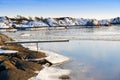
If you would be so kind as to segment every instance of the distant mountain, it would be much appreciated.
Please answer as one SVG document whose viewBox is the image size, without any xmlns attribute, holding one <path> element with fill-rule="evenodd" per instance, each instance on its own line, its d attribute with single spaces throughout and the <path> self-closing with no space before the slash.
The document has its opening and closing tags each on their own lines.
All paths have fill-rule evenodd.
<svg viewBox="0 0 120 80">
<path fill-rule="evenodd" d="M 0 17 L 0 28 L 9 28 L 24 27 L 49 27 L 64 26 L 108 26 L 116 24 L 120 24 L 120 17 L 118 17 L 110 19 L 105 19 L 99 20 L 95 19 L 91 19 L 75 18 L 68 17 L 54 18 L 43 18 L 35 17 L 34 19 L 30 17 L 28 18 L 20 16 L 18 16 L 14 18 L 10 18 L 6 16 L 2 17 Z"/>
</svg>

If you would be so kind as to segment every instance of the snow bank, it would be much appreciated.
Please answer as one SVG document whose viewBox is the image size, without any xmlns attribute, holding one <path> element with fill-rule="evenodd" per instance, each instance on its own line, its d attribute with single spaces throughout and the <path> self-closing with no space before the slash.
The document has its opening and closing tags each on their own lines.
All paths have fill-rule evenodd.
<svg viewBox="0 0 120 80">
<path fill-rule="evenodd" d="M 58 24 L 56 20 L 52 18 L 47 18 L 46 20 L 49 25 L 52 26 L 58 26 Z"/>
<path fill-rule="evenodd" d="M 109 25 L 110 21 L 109 23 L 109 20 L 105 19 L 104 20 L 100 20 L 100 24 L 103 25 Z"/>
<path fill-rule="evenodd" d="M 9 26 L 4 23 L 1 23 L 0 21 L 0 28 L 9 28 Z"/>
<path fill-rule="evenodd" d="M 66 23 L 66 25 L 71 26 L 71 25 L 75 25 L 75 23 L 71 20 L 67 18 L 64 18 L 64 20 Z"/>
<path fill-rule="evenodd" d="M 70 60 L 69 58 L 62 55 L 58 54 L 54 52 L 41 50 L 39 51 L 46 53 L 47 57 L 45 59 L 51 62 L 52 63 L 54 64 L 52 65 L 60 64 Z"/>
<path fill-rule="evenodd" d="M 30 35 L 32 34 L 23 33 L 22 32 L 21 36 L 26 37 L 32 36 Z"/>
<path fill-rule="evenodd" d="M 65 70 L 54 67 L 45 67 L 44 69 L 40 71 L 36 77 L 33 77 L 28 80 L 62 80 L 58 78 L 61 76 L 66 75 L 70 75 L 70 70 Z"/>
<path fill-rule="evenodd" d="M 37 27 L 48 26 L 47 24 L 42 21 L 32 21 L 27 24 L 32 27 Z"/>
<path fill-rule="evenodd" d="M 53 64 L 53 65 L 57 65 L 61 64 L 70 60 L 68 57 L 64 56 L 54 52 L 45 50 L 40 50 L 40 51 L 45 53 L 47 57 L 44 58 Z M 36 47 L 32 46 L 28 46 L 30 47 L 27 47 L 28 48 L 32 50 L 37 50 Z M 26 47 L 26 45 L 22 45 L 25 46 Z M 38 58 L 38 60 L 39 60 L 39 59 Z"/>
<path fill-rule="evenodd" d="M 77 18 L 73 21 L 78 25 L 86 25 L 88 21 L 87 19 L 79 19 Z"/>
<path fill-rule="evenodd" d="M 55 65 L 61 64 L 69 60 L 69 58 L 59 54 L 49 51 L 40 50 L 40 51 L 45 53 L 47 56 L 45 59 L 51 62 L 53 65 L 52 67 L 48 67 L 44 66 L 43 70 L 39 71 L 37 76 L 31 78 L 28 80 L 62 80 L 58 78 L 60 78 L 60 77 L 65 75 L 69 76 L 71 72 L 70 70 L 62 69 L 55 67 Z"/>
<path fill-rule="evenodd" d="M 19 51 L 9 50 L 4 50 L 0 49 L 0 54 L 7 53 L 17 53 Z"/>
</svg>

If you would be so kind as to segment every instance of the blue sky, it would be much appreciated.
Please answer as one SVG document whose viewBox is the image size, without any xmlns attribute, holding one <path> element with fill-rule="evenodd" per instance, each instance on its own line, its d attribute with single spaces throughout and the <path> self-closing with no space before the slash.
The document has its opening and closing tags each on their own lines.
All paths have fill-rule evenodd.
<svg viewBox="0 0 120 80">
<path fill-rule="evenodd" d="M 28 16 L 32 16 L 32 17 L 36 16 L 51 17 L 62 17 L 66 16 L 70 17 L 87 18 L 98 18 L 96 19 L 105 18 L 111 18 L 115 17 L 120 16 L 120 0 L 0 0 L 0 16 L 6 16 L 13 17 L 17 15 Z"/>
</svg>

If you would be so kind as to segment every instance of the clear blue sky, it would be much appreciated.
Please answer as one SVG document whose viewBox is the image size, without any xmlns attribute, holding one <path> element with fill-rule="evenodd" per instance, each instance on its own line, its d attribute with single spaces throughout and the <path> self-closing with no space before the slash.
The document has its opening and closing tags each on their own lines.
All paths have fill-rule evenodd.
<svg viewBox="0 0 120 80">
<path fill-rule="evenodd" d="M 120 0 L 0 0 L 0 16 L 6 16 L 13 17 L 17 15 L 28 16 L 34 16 L 32 17 L 36 16 L 51 17 L 58 17 L 67 16 L 83 18 L 110 18 L 120 16 Z"/>
</svg>

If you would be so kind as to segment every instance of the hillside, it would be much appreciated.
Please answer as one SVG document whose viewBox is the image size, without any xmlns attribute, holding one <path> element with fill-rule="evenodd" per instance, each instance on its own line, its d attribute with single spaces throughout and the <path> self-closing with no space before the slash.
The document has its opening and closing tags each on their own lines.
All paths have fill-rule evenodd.
<svg viewBox="0 0 120 80">
<path fill-rule="evenodd" d="M 120 17 L 118 17 L 110 19 L 103 19 L 99 20 L 95 19 L 91 19 L 77 18 L 66 17 L 54 18 L 49 18 L 37 17 L 33 18 L 31 17 L 27 18 L 22 16 L 18 16 L 13 18 L 10 18 L 6 16 L 2 17 L 0 17 L 0 28 L 19 28 L 24 27 L 22 28 L 26 27 L 24 28 L 29 27 L 54 27 L 58 26 L 56 27 L 64 26 L 62 27 L 67 26 L 109 26 L 115 24 L 120 24 Z"/>
</svg>

